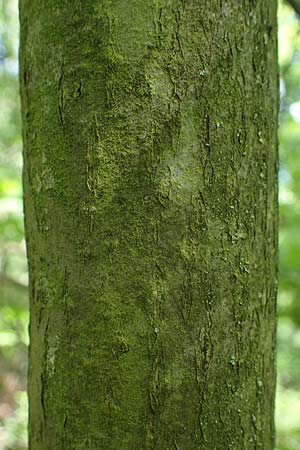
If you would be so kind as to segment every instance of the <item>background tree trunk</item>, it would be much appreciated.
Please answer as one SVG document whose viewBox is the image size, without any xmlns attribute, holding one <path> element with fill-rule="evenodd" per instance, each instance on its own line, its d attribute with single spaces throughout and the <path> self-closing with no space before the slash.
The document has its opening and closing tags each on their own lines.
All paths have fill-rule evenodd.
<svg viewBox="0 0 300 450">
<path fill-rule="evenodd" d="M 24 176 L 26 232 L 30 275 L 30 301 L 31 307 L 29 389 L 31 450 L 226 450 L 273 449 L 275 302 L 277 259 L 277 108 L 276 1 L 203 0 L 112 1 L 21 0 L 21 84 L 24 133 Z"/>
</svg>

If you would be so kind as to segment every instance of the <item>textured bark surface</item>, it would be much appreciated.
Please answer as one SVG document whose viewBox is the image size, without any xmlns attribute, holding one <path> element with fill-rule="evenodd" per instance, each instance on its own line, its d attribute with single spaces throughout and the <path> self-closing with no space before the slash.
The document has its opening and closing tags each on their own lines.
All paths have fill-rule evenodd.
<svg viewBox="0 0 300 450">
<path fill-rule="evenodd" d="M 24 133 L 24 164 L 25 215 L 31 291 L 29 395 L 30 403 L 30 450 L 271 450 L 273 446 L 275 303 L 277 261 L 277 108 L 276 1 L 258 0 L 115 0 L 20 0 L 21 39 L 21 84 Z"/>
</svg>

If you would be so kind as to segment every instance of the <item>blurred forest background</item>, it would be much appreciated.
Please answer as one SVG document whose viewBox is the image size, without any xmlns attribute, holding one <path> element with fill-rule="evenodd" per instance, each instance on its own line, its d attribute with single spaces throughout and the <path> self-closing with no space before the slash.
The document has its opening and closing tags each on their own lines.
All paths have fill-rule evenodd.
<svg viewBox="0 0 300 450">
<path fill-rule="evenodd" d="M 22 169 L 20 113 L 18 83 L 18 0 L 0 0 L 0 245 L 1 249 L 0 262 L 0 450 L 23 450 L 27 448 L 27 434 L 26 430 L 27 412 L 26 382 L 28 337 L 27 333 L 28 315 L 27 286 L 27 274 L 23 222 L 22 193 L 21 173 Z M 280 123 L 280 261 L 278 343 L 278 376 L 276 410 L 277 439 L 276 450 L 300 450 L 300 38 L 300 18 L 287 3 L 279 2 L 279 34 L 280 90 L 281 100 Z"/>
</svg>

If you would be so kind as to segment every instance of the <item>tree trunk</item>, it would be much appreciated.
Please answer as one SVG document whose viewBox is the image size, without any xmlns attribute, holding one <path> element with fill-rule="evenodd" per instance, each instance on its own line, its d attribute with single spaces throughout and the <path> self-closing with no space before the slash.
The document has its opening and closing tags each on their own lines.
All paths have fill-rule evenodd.
<svg viewBox="0 0 300 450">
<path fill-rule="evenodd" d="M 30 364 L 29 368 L 30 450 L 248 450 L 273 448 L 275 305 L 277 258 L 277 108 L 276 1 L 259 0 L 156 0 L 104 1 L 88 0 L 20 0 L 21 36 L 21 84 L 24 133 L 24 182 L 26 234 L 30 275 Z"/>
</svg>

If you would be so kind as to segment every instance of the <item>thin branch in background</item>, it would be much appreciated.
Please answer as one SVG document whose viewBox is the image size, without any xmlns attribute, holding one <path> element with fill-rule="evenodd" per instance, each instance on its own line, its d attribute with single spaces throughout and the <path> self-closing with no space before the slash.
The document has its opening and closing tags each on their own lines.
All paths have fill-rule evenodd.
<svg viewBox="0 0 300 450">
<path fill-rule="evenodd" d="M 294 10 L 299 19 L 300 19 L 300 0 L 286 0 L 286 4 L 287 2 Z"/>
</svg>

